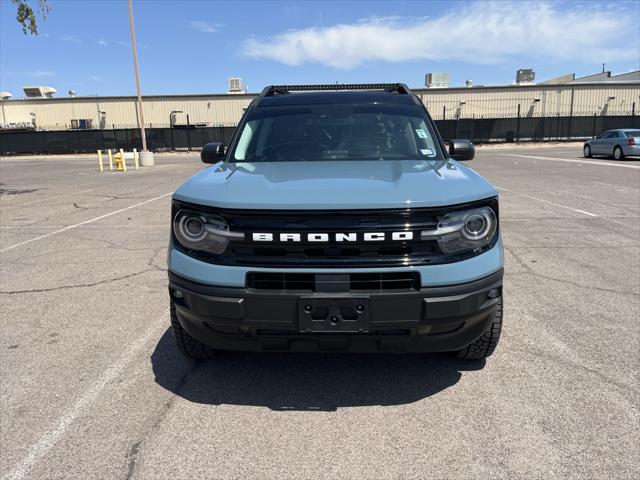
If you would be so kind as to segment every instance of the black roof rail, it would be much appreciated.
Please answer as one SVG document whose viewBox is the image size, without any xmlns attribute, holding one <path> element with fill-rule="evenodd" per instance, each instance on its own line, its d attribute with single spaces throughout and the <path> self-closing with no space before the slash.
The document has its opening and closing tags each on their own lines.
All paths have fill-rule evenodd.
<svg viewBox="0 0 640 480">
<path fill-rule="evenodd" d="M 260 94 L 261 97 L 267 97 L 285 94 L 296 91 L 332 91 L 355 90 L 380 90 L 391 93 L 408 94 L 412 94 L 411 90 L 405 84 L 399 83 L 380 83 L 378 84 L 329 84 L 307 85 L 273 85 L 265 87 Z"/>
</svg>

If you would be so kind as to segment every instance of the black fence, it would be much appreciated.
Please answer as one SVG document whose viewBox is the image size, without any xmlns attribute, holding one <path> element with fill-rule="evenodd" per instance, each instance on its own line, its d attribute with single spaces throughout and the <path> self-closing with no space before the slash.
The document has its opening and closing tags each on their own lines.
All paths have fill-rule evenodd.
<svg viewBox="0 0 640 480">
<path fill-rule="evenodd" d="M 136 147 L 139 151 L 142 145 L 140 131 L 136 128 L 126 128 L 122 129 L 88 130 L 0 132 L 0 154 L 41 153 L 89 153 L 97 150 L 118 149 L 131 150 Z M 147 148 L 154 151 L 185 149 L 198 149 L 207 142 L 220 141 L 228 145 L 235 127 L 208 127 L 204 128 L 146 128 Z"/>
<path fill-rule="evenodd" d="M 435 121 L 443 139 L 462 138 L 469 139 L 476 143 L 509 142 L 542 141 L 559 141 L 582 140 L 594 137 L 603 131 L 618 128 L 640 128 L 640 122 L 637 115 L 605 116 L 596 115 L 590 116 L 553 116 L 553 117 L 475 118 L 470 118 Z"/>
<path fill-rule="evenodd" d="M 637 115 L 610 116 L 588 116 L 523 117 L 503 118 L 467 118 L 447 120 L 434 120 L 445 142 L 454 138 L 471 139 L 474 143 L 581 140 L 593 137 L 605 130 L 616 128 L 640 128 L 640 122 Z M 122 129 L 4 132 L 0 132 L 0 154 L 49 153 L 89 153 L 97 150 L 118 149 L 130 150 L 134 148 L 141 149 L 140 131 L 136 128 Z M 218 141 L 228 145 L 236 127 L 207 127 L 167 128 L 146 128 L 147 148 L 154 151 L 185 149 L 187 150 L 198 149 L 207 142 Z"/>
</svg>

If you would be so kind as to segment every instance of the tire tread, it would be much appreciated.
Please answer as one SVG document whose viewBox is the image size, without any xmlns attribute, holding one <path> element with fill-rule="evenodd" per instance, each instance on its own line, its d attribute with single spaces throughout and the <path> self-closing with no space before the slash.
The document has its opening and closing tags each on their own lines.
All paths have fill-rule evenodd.
<svg viewBox="0 0 640 480">
<path fill-rule="evenodd" d="M 476 360 L 487 358 L 492 355 L 496 348 L 500 338 L 502 328 L 503 310 L 503 302 L 502 297 L 500 297 L 497 310 L 496 311 L 491 325 L 483 334 L 483 335 L 463 349 L 458 352 L 458 358 Z"/>
<path fill-rule="evenodd" d="M 178 319 L 175 306 L 173 302 L 170 303 L 170 318 L 173 335 L 176 346 L 181 353 L 192 359 L 206 359 L 214 357 L 214 351 L 210 348 L 195 339 L 183 328 Z"/>
</svg>

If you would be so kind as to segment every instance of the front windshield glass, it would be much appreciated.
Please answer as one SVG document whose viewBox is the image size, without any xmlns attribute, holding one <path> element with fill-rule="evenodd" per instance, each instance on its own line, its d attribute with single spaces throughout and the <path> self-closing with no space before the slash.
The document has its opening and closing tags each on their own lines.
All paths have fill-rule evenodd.
<svg viewBox="0 0 640 480">
<path fill-rule="evenodd" d="M 416 105 L 347 104 L 327 105 L 257 107 L 247 118 L 236 142 L 230 160 L 237 162 L 312 161 L 327 160 L 394 160 L 443 159 L 442 154 L 424 111 Z"/>
</svg>

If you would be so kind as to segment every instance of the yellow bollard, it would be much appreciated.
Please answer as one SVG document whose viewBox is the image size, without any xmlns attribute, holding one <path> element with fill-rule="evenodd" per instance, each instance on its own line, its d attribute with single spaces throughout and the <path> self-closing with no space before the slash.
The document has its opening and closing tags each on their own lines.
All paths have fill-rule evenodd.
<svg viewBox="0 0 640 480">
<path fill-rule="evenodd" d="M 121 149 L 119 150 L 122 162 L 123 170 L 125 173 L 127 170 L 126 161 L 123 149 Z"/>
<path fill-rule="evenodd" d="M 114 170 L 113 169 L 113 164 L 112 151 L 113 150 L 109 149 L 106 151 L 108 152 L 109 166 L 110 171 Z"/>
<path fill-rule="evenodd" d="M 134 161 L 136 170 L 139 170 L 139 159 L 137 149 L 134 148 L 133 151 Z"/>
<path fill-rule="evenodd" d="M 102 172 L 103 170 L 103 166 L 102 151 L 98 149 L 97 154 L 98 155 L 99 171 Z"/>
</svg>

